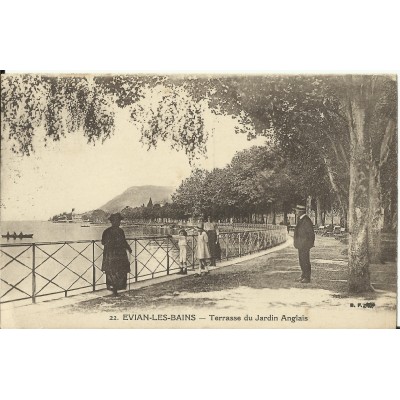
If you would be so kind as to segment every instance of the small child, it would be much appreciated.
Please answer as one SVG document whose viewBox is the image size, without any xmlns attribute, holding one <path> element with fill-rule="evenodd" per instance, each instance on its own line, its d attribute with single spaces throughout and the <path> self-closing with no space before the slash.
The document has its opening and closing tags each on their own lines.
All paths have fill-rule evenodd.
<svg viewBox="0 0 400 400">
<path fill-rule="evenodd" d="M 211 258 L 209 249 L 208 244 L 208 237 L 206 232 L 204 231 L 202 222 L 197 225 L 198 236 L 197 243 L 197 257 L 199 261 L 199 268 L 197 276 L 204 274 L 208 274 L 209 272 L 206 260 Z"/>
<path fill-rule="evenodd" d="M 178 244 L 180 252 L 180 262 L 181 264 L 180 271 L 177 273 L 186 275 L 187 273 L 187 232 L 183 229 L 182 229 L 177 233 L 179 233 L 178 242 Z"/>
</svg>

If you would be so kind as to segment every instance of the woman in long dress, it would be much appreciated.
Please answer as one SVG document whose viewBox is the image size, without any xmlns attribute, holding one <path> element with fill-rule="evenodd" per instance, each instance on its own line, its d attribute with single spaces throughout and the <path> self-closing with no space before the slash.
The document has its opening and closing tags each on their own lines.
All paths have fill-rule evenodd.
<svg viewBox="0 0 400 400">
<path fill-rule="evenodd" d="M 197 243 L 197 257 L 199 261 L 199 266 L 198 275 L 201 275 L 203 270 L 205 269 L 205 274 L 209 274 L 209 271 L 206 260 L 210 258 L 210 254 L 208 244 L 208 237 L 206 232 L 204 231 L 202 222 L 197 225 L 198 234 Z"/>
<path fill-rule="evenodd" d="M 130 271 L 130 264 L 127 254 L 127 250 L 132 254 L 132 250 L 126 240 L 124 232 L 120 227 L 120 223 L 122 219 L 121 213 L 112 214 L 109 218 L 112 225 L 103 232 L 102 239 L 102 243 L 104 247 L 102 269 L 106 275 L 106 285 L 108 290 L 112 290 L 113 294 L 116 295 L 118 290 L 126 289 L 127 283 L 127 275 Z"/>
</svg>

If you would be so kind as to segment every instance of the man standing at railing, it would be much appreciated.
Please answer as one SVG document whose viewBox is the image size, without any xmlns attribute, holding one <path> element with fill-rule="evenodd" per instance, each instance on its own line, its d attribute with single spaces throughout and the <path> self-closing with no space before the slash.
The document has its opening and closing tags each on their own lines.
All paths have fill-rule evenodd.
<svg viewBox="0 0 400 400">
<path fill-rule="evenodd" d="M 294 247 L 298 249 L 299 258 L 299 262 L 302 272 L 301 277 L 297 280 L 303 283 L 310 283 L 311 277 L 310 248 L 314 247 L 315 235 L 313 225 L 311 220 L 306 214 L 306 207 L 301 205 L 296 205 L 297 224 L 294 231 Z"/>
</svg>

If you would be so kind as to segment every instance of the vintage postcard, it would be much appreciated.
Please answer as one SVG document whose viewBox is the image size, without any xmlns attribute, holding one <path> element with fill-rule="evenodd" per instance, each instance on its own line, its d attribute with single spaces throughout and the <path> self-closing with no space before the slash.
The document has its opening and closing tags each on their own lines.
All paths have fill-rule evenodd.
<svg viewBox="0 0 400 400">
<path fill-rule="evenodd" d="M 1 75 L 1 231 L 0 254 L 0 328 L 395 328 L 397 324 L 397 132 L 398 76 L 379 74 L 340 74 L 336 75 L 206 74 L 5 74 Z"/>
</svg>

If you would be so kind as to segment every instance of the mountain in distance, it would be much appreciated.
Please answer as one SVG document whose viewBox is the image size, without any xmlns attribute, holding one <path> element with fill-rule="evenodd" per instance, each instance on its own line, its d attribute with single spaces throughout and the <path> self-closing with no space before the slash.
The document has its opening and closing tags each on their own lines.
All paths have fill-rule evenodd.
<svg viewBox="0 0 400 400">
<path fill-rule="evenodd" d="M 127 189 L 121 194 L 115 197 L 99 208 L 107 212 L 118 212 L 128 206 L 133 208 L 141 206 L 142 204 L 147 205 L 150 198 L 152 199 L 152 203 L 154 204 L 162 202 L 171 202 L 171 196 L 175 189 L 174 187 L 168 186 L 158 186 L 149 185 L 145 186 L 133 186 Z"/>
</svg>

